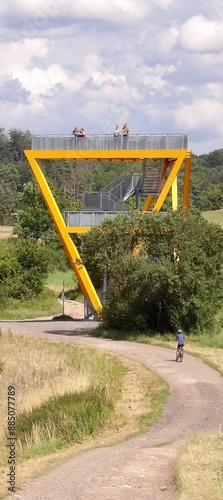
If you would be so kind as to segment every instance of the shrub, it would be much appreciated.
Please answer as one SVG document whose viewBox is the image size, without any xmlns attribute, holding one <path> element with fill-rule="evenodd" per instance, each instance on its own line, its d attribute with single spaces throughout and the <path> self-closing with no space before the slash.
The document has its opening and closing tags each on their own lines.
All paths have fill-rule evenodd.
<svg viewBox="0 0 223 500">
<path fill-rule="evenodd" d="M 6 300 L 7 297 L 17 298 L 30 297 L 36 296 L 38 294 L 42 291 L 48 270 L 48 259 L 45 248 L 37 244 L 34 239 L 29 238 L 25 240 L 13 240 L 5 242 L 0 245 L 0 295 Z"/>
</svg>

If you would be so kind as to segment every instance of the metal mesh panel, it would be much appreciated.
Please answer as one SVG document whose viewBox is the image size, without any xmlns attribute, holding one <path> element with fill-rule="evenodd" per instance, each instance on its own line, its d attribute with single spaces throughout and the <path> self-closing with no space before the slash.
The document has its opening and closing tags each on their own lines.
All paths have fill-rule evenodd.
<svg viewBox="0 0 223 500">
<path fill-rule="evenodd" d="M 91 209 L 93 210 L 100 209 L 101 211 L 102 207 L 102 193 L 100 192 L 95 192 L 91 193 L 83 193 L 82 197 L 82 201 L 83 209 Z"/>
<path fill-rule="evenodd" d="M 128 138 L 122 137 L 118 138 L 118 142 L 112 135 L 86 135 L 86 137 L 75 137 L 72 135 L 34 135 L 32 138 L 32 149 L 41 150 L 46 150 L 50 149 L 55 150 L 59 149 L 98 150 L 103 150 L 126 149 L 130 150 L 145 149 L 188 149 L 188 135 L 178 134 L 154 134 L 134 135 L 130 134 Z"/>
<path fill-rule="evenodd" d="M 63 136 L 62 139 L 62 149 L 67 150 L 76 150 L 76 138 L 73 136 Z"/>
<path fill-rule="evenodd" d="M 48 149 L 60 149 L 62 148 L 62 144 L 63 140 L 62 136 L 58 136 L 52 137 L 53 136 L 48 136 Z"/>
<path fill-rule="evenodd" d="M 93 192 L 95 193 L 84 193 L 82 197 L 83 210 L 92 210 L 115 211 L 123 211 L 125 207 L 124 206 L 121 202 L 121 200 L 119 199 L 111 193 L 97 192 Z"/>
<path fill-rule="evenodd" d="M 107 218 L 114 219 L 121 211 L 113 212 L 115 211 L 109 212 L 94 212 L 67 212 L 63 213 L 63 217 L 65 221 L 67 227 L 86 227 L 97 226 L 101 224 Z M 150 216 L 152 212 L 145 211 L 147 212 L 141 212 L 146 216 Z M 131 215 L 126 211 L 121 212 L 128 216 Z M 159 215 L 165 215 L 165 212 L 159 212 Z"/>
<path fill-rule="evenodd" d="M 102 212 L 65 212 L 63 215 L 67 227 L 87 227 L 100 225 L 107 217 L 114 219 L 120 211 L 116 211 L 108 212 L 110 211 L 106 211 Z M 127 214 L 129 213 L 127 212 L 123 212 Z"/>
</svg>

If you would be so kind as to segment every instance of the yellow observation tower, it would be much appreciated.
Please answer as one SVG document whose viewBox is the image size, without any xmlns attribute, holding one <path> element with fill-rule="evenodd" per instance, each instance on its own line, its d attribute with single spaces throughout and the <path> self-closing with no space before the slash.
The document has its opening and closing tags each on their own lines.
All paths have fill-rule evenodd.
<svg viewBox="0 0 223 500">
<path fill-rule="evenodd" d="M 70 233 L 83 233 L 89 230 L 92 225 L 98 225 L 107 217 L 114 217 L 119 213 L 126 210 L 124 203 L 132 194 L 145 197 L 145 202 L 141 211 L 156 213 L 160 211 L 170 190 L 172 190 L 172 210 L 178 209 L 178 200 L 177 177 L 180 169 L 184 167 L 183 195 L 181 205 L 183 211 L 188 211 L 191 162 L 192 153 L 188 148 L 188 135 L 180 134 L 147 134 L 145 135 L 130 135 L 124 143 L 121 136 L 118 141 L 113 135 L 87 135 L 83 137 L 76 137 L 72 135 L 33 135 L 32 140 L 32 150 L 25 150 L 25 153 L 62 243 L 85 299 L 90 301 L 93 310 L 97 316 L 102 306 L 99 296 L 80 257 L 78 250 L 71 237 Z M 85 160 L 106 161 L 128 161 L 137 163 L 142 173 L 132 175 L 128 177 L 123 177 L 92 197 L 86 193 L 83 212 L 67 212 L 62 215 L 45 177 L 38 162 L 43 159 L 70 160 L 81 161 Z"/>
</svg>

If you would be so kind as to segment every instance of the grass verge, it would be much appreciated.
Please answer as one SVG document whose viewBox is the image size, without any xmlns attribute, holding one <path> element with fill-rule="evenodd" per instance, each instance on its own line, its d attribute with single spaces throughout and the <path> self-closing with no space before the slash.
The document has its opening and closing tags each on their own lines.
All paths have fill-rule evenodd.
<svg viewBox="0 0 223 500">
<path fill-rule="evenodd" d="M 179 493 L 178 500 L 222 500 L 223 496 L 223 435 L 210 437 L 204 436 L 196 436 L 189 441 L 178 458 L 175 470 L 177 488 Z"/>
</svg>

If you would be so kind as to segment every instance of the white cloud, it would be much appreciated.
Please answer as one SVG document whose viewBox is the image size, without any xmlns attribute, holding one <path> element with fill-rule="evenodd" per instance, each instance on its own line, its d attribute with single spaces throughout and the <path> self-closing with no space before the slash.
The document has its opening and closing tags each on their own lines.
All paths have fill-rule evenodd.
<svg viewBox="0 0 223 500">
<path fill-rule="evenodd" d="M 194 131 L 198 132 L 200 128 L 202 133 L 208 136 L 221 138 L 223 134 L 223 102 L 221 105 L 218 100 L 214 100 L 202 98 L 198 98 L 189 104 L 181 104 L 178 109 L 174 112 L 176 120 L 180 127 L 184 126 L 193 133 Z"/>
<path fill-rule="evenodd" d="M 201 15 L 191 17 L 191 18 L 182 25 L 179 34 L 179 42 L 183 49 L 194 52 L 218 52 L 219 50 L 223 50 L 223 21 L 218 22 L 210 20 Z"/>
<path fill-rule="evenodd" d="M 49 90 L 59 83 L 66 83 L 67 79 L 66 73 L 59 65 L 55 64 L 49 66 L 45 71 L 34 67 L 30 72 L 18 70 L 14 72 L 13 77 L 18 79 L 22 84 L 25 89 L 31 92 L 33 99 L 40 94 Z"/>
</svg>

